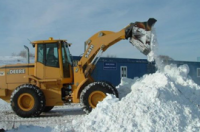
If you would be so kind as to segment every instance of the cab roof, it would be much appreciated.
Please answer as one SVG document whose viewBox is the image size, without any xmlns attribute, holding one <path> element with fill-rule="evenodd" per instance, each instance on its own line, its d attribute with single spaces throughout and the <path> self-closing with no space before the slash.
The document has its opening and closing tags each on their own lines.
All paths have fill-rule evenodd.
<svg viewBox="0 0 200 132">
<path fill-rule="evenodd" d="M 63 41 L 67 42 L 67 40 L 63 40 L 59 39 L 60 40 L 55 40 L 51 37 L 50 36 L 49 40 L 39 40 L 31 42 L 32 45 L 35 46 L 35 44 L 43 44 L 54 43 L 58 42 Z"/>
</svg>

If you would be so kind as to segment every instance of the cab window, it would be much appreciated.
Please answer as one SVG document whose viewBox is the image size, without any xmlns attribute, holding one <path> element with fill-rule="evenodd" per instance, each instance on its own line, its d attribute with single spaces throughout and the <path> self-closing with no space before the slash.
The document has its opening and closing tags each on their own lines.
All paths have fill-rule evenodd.
<svg viewBox="0 0 200 132">
<path fill-rule="evenodd" d="M 37 62 L 39 62 L 47 66 L 54 67 L 59 67 L 58 51 L 58 44 L 56 43 L 52 43 L 50 44 L 38 44 L 37 55 Z"/>
<path fill-rule="evenodd" d="M 37 55 L 37 61 L 43 64 L 44 64 L 44 45 L 42 44 L 38 44 Z"/>
<path fill-rule="evenodd" d="M 46 60 L 46 64 L 44 65 L 54 67 L 59 67 L 58 52 L 58 47 L 57 43 L 53 44 L 55 43 L 51 44 L 46 44 L 46 52 L 45 56 Z"/>
<path fill-rule="evenodd" d="M 64 42 L 62 45 L 62 54 L 63 68 L 63 72 L 64 78 L 66 78 L 70 77 L 70 70 L 71 60 L 69 51 L 67 46 Z"/>
</svg>

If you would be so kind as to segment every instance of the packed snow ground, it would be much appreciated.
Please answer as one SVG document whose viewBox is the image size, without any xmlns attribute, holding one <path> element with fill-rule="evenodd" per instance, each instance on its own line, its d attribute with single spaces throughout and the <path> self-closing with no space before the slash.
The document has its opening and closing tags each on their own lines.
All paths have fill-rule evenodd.
<svg viewBox="0 0 200 132">
<path fill-rule="evenodd" d="M 200 122 L 199 117 L 200 113 L 199 109 L 200 91 L 200 87 L 187 77 L 188 70 L 189 70 L 187 65 L 185 65 L 178 67 L 174 65 L 167 65 L 162 72 L 158 70 L 155 74 L 145 75 L 141 78 L 131 79 L 123 78 L 120 85 L 118 87 L 119 92 L 124 94 L 120 94 L 120 100 L 110 95 L 102 102 L 99 103 L 96 109 L 93 110 L 90 114 L 86 116 L 81 120 L 76 121 L 76 120 L 73 121 L 74 129 L 77 131 L 88 131 L 97 132 L 108 131 L 115 132 L 113 131 L 124 132 L 133 132 L 137 131 L 148 132 L 189 132 L 193 131 L 195 132 L 200 131 Z"/>
<path fill-rule="evenodd" d="M 55 107 L 50 113 L 42 114 L 40 118 L 32 118 L 24 119 L 15 115 L 12 111 L 9 104 L 1 100 L 0 101 L 1 106 L 0 109 L 0 129 L 2 128 L 10 132 L 27 132 L 25 131 L 33 132 L 37 131 L 46 132 L 62 132 L 66 131 L 87 132 L 102 132 L 106 131 L 113 132 L 133 132 L 137 131 L 148 132 L 195 132 L 200 131 L 200 122 L 199 117 L 200 113 L 199 109 L 200 91 L 200 86 L 194 83 L 188 75 L 189 69 L 187 65 L 183 65 L 179 67 L 175 65 L 169 65 L 163 66 L 161 61 L 156 60 L 158 67 L 158 71 L 153 74 L 145 75 L 140 78 L 136 78 L 132 79 L 128 78 L 122 78 L 121 82 L 117 87 L 120 98 L 118 99 L 111 95 L 109 95 L 101 102 L 98 105 L 89 115 L 84 115 L 78 103 L 77 105 L 73 104 L 60 107 Z"/>
</svg>

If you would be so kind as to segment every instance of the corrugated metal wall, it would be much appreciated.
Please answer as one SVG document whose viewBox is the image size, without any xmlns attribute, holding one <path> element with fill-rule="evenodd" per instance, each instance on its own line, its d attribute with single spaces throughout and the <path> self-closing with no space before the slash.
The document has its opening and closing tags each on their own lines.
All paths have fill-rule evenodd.
<svg viewBox="0 0 200 132">
<path fill-rule="evenodd" d="M 121 77 L 125 77 L 129 78 L 140 77 L 146 74 L 154 73 L 156 71 L 155 64 L 156 63 L 150 63 L 145 59 L 134 59 L 116 58 L 101 58 L 98 62 L 95 69 L 92 74 L 92 77 L 97 81 L 107 81 L 111 83 L 115 86 L 119 85 L 120 81 L 121 81 Z M 189 74 L 196 83 L 200 85 L 200 77 L 197 77 L 197 69 L 200 68 L 200 62 L 173 61 L 168 61 L 167 64 L 173 63 L 179 65 L 187 64 L 189 66 L 190 70 Z M 74 60 L 80 60 L 81 57 L 74 56 L 73 59 Z"/>
</svg>

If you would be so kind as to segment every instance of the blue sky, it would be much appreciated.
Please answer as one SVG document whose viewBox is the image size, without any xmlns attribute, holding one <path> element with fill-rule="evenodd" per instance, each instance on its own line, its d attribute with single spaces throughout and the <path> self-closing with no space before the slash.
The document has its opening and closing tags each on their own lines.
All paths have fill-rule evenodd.
<svg viewBox="0 0 200 132">
<path fill-rule="evenodd" d="M 102 30 L 119 31 L 130 23 L 137 21 L 145 21 L 152 17 L 158 20 L 155 27 L 158 43 L 158 47 L 157 51 L 159 55 L 166 55 L 176 60 L 192 61 L 196 61 L 200 54 L 200 7 L 199 9 L 200 1 L 198 0 L 92 0 L 25 0 L 0 0 L 0 39 L 1 41 L 0 56 L 10 55 L 13 53 L 17 54 L 24 48 L 23 45 L 27 45 L 33 53 L 34 51 L 28 40 L 34 41 L 35 40 L 43 40 L 53 36 L 56 39 L 67 39 L 72 45 L 70 49 L 72 55 L 76 55 L 78 56 L 82 54 L 84 49 L 84 42 L 95 33 Z M 146 59 L 146 57 L 130 44 L 128 40 L 123 40 L 118 43 L 107 50 L 103 56 L 112 55 L 122 58 L 129 58 Z"/>
</svg>

